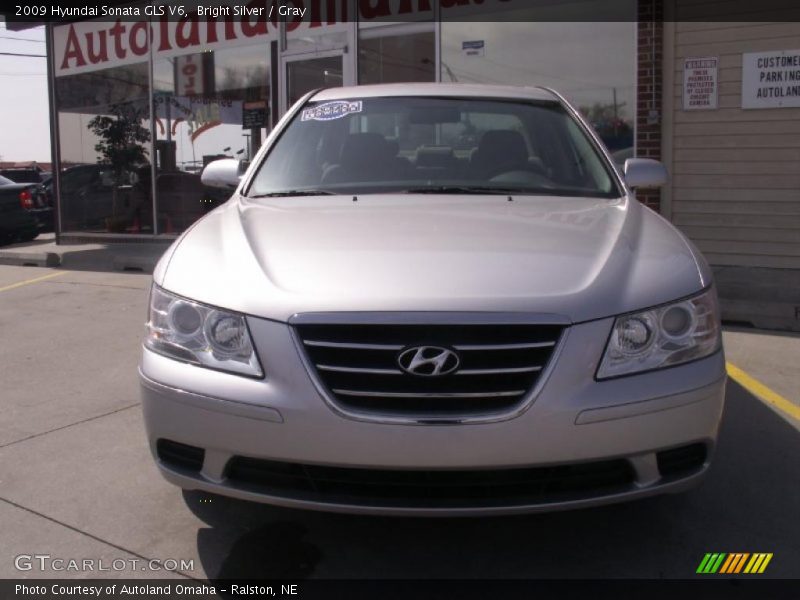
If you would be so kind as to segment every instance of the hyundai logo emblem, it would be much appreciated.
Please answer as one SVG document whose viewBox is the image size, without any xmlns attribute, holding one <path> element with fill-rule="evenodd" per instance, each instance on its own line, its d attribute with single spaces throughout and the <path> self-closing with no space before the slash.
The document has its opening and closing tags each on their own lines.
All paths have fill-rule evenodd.
<svg viewBox="0 0 800 600">
<path fill-rule="evenodd" d="M 412 375 L 427 376 L 442 376 L 453 372 L 459 367 L 460 361 L 458 355 L 453 351 L 443 347 L 433 346 L 415 346 L 405 350 L 399 355 L 397 360 L 398 364 L 403 371 Z"/>
</svg>

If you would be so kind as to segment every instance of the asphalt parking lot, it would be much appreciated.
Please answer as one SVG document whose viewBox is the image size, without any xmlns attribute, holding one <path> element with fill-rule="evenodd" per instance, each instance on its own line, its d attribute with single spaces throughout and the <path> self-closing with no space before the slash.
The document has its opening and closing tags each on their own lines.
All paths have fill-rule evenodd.
<svg viewBox="0 0 800 600">
<path fill-rule="evenodd" d="M 142 424 L 136 367 L 150 275 L 0 266 L 0 361 L 2 409 L 0 431 L 0 578 L 65 576 L 62 571 L 17 571 L 14 558 L 21 554 L 72 558 L 194 561 L 191 568 L 179 569 L 175 577 L 462 578 L 614 577 L 657 578 L 691 578 L 706 552 L 767 552 L 775 554 L 763 577 L 800 578 L 800 468 L 800 431 L 795 423 L 734 381 L 729 382 L 726 412 L 714 467 L 702 487 L 687 493 L 602 508 L 531 516 L 443 520 L 362 517 L 296 511 L 181 492 L 161 479 L 149 456 Z M 760 351 L 747 360 L 746 340 L 733 335 L 738 368 L 748 371 L 748 360 L 768 362 Z M 782 336 L 781 359 L 797 365 L 800 338 Z M 798 375 L 789 369 L 775 379 L 783 397 L 794 393 Z M 98 574 L 121 577 L 163 577 L 165 572 L 140 571 L 140 567 Z"/>
</svg>

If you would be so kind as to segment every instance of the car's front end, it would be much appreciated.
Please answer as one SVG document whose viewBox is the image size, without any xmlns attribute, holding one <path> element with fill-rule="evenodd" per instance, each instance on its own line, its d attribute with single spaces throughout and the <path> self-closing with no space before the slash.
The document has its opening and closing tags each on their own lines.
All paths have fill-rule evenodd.
<svg viewBox="0 0 800 600">
<path fill-rule="evenodd" d="M 345 147 L 334 165 L 322 165 L 326 152 L 321 141 L 315 147 L 323 190 L 258 191 L 260 169 L 252 167 L 233 199 L 201 220 L 168 251 L 156 269 L 140 371 L 148 439 L 161 473 L 178 486 L 285 506 L 347 512 L 432 515 L 497 514 L 573 508 L 685 490 L 703 478 L 712 458 L 724 402 L 725 368 L 716 298 L 708 266 L 681 234 L 630 196 L 604 156 L 603 173 L 583 155 L 586 180 L 602 179 L 597 189 L 556 188 L 569 177 L 548 167 L 553 159 L 525 138 L 531 155 L 525 164 L 488 178 L 495 187 L 446 184 L 421 189 L 416 178 L 403 190 L 343 191 L 349 176 Z M 411 92 L 390 87 L 323 92 L 297 106 L 253 163 L 264 161 L 290 121 L 302 136 L 382 109 L 379 99 L 388 95 L 395 104 Z M 466 107 L 474 89 L 428 87 L 413 91 L 428 111 L 403 118 L 426 132 L 436 118 L 446 124 L 457 122 L 449 107 L 434 104 L 449 93 Z M 478 151 L 431 166 L 433 153 L 421 145 L 409 163 L 409 177 L 431 178 L 461 161 L 476 168 L 490 164 Z M 477 115 L 508 114 L 509 107 L 490 101 L 481 87 Z M 553 112 L 552 95 L 522 90 L 512 100 L 538 103 Z M 541 181 L 544 173 L 552 180 L 545 191 L 513 187 Z M 348 138 L 382 153 L 383 146 L 351 132 Z M 554 112 L 546 114 L 541 127 L 561 131 Z M 521 124 L 538 118 L 520 112 Z"/>
</svg>

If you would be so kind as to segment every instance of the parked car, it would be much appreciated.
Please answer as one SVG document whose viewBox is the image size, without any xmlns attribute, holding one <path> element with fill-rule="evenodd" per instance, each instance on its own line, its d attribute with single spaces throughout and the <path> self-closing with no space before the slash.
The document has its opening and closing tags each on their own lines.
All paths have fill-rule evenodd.
<svg viewBox="0 0 800 600">
<path fill-rule="evenodd" d="M 47 203 L 51 206 L 55 206 L 55 201 L 54 186 L 53 177 L 51 173 L 47 173 L 43 175 L 41 185 L 46 198 Z"/>
<path fill-rule="evenodd" d="M 37 222 L 31 212 L 25 208 L 21 197 L 27 189 L 26 184 L 15 184 L 0 175 L 0 245 L 24 241 L 30 241 L 38 237 L 39 231 Z"/>
<path fill-rule="evenodd" d="M 142 204 L 141 193 L 135 188 L 138 181 L 136 166 L 132 165 L 129 169 L 117 175 L 109 165 L 99 164 L 88 164 L 70 167 L 63 170 L 60 175 L 59 190 L 61 202 L 62 229 L 70 231 L 123 231 L 131 222 L 133 215 L 132 205 Z"/>
<path fill-rule="evenodd" d="M 0 192 L 5 196 L 14 197 L 16 201 L 36 222 L 38 231 L 52 231 L 54 226 L 54 214 L 52 202 L 48 198 L 44 188 L 40 183 L 32 183 L 26 182 L 18 183 L 0 175 Z"/>
<path fill-rule="evenodd" d="M 30 168 L 15 167 L 11 168 L 0 169 L 0 175 L 18 183 L 43 183 L 46 175 L 45 172 L 41 171 L 37 168 Z"/>
<path fill-rule="evenodd" d="M 668 222 L 636 201 L 633 188 L 663 185 L 667 172 L 657 161 L 628 159 L 622 176 L 590 126 L 562 96 L 548 89 L 448 84 L 402 84 L 328 89 L 309 93 L 293 107 L 242 177 L 236 160 L 214 162 L 205 169 L 202 182 L 234 190 L 230 200 L 201 219 L 172 245 L 155 269 L 140 369 L 145 423 L 151 451 L 163 476 L 180 487 L 291 507 L 372 514 L 463 515 L 513 513 L 582 507 L 686 490 L 700 481 L 710 466 L 723 408 L 726 377 L 717 300 L 710 268 L 697 249 Z M 473 148 L 463 147 L 467 126 L 474 127 Z"/>
</svg>

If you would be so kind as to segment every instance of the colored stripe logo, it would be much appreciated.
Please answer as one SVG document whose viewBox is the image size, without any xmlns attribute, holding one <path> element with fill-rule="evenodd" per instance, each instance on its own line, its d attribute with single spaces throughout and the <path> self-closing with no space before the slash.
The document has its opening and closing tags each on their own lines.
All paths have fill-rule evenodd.
<svg viewBox="0 0 800 600">
<path fill-rule="evenodd" d="M 763 574 L 767 566 L 773 557 L 773 553 L 706 553 L 696 571 L 699 574 Z"/>
</svg>

